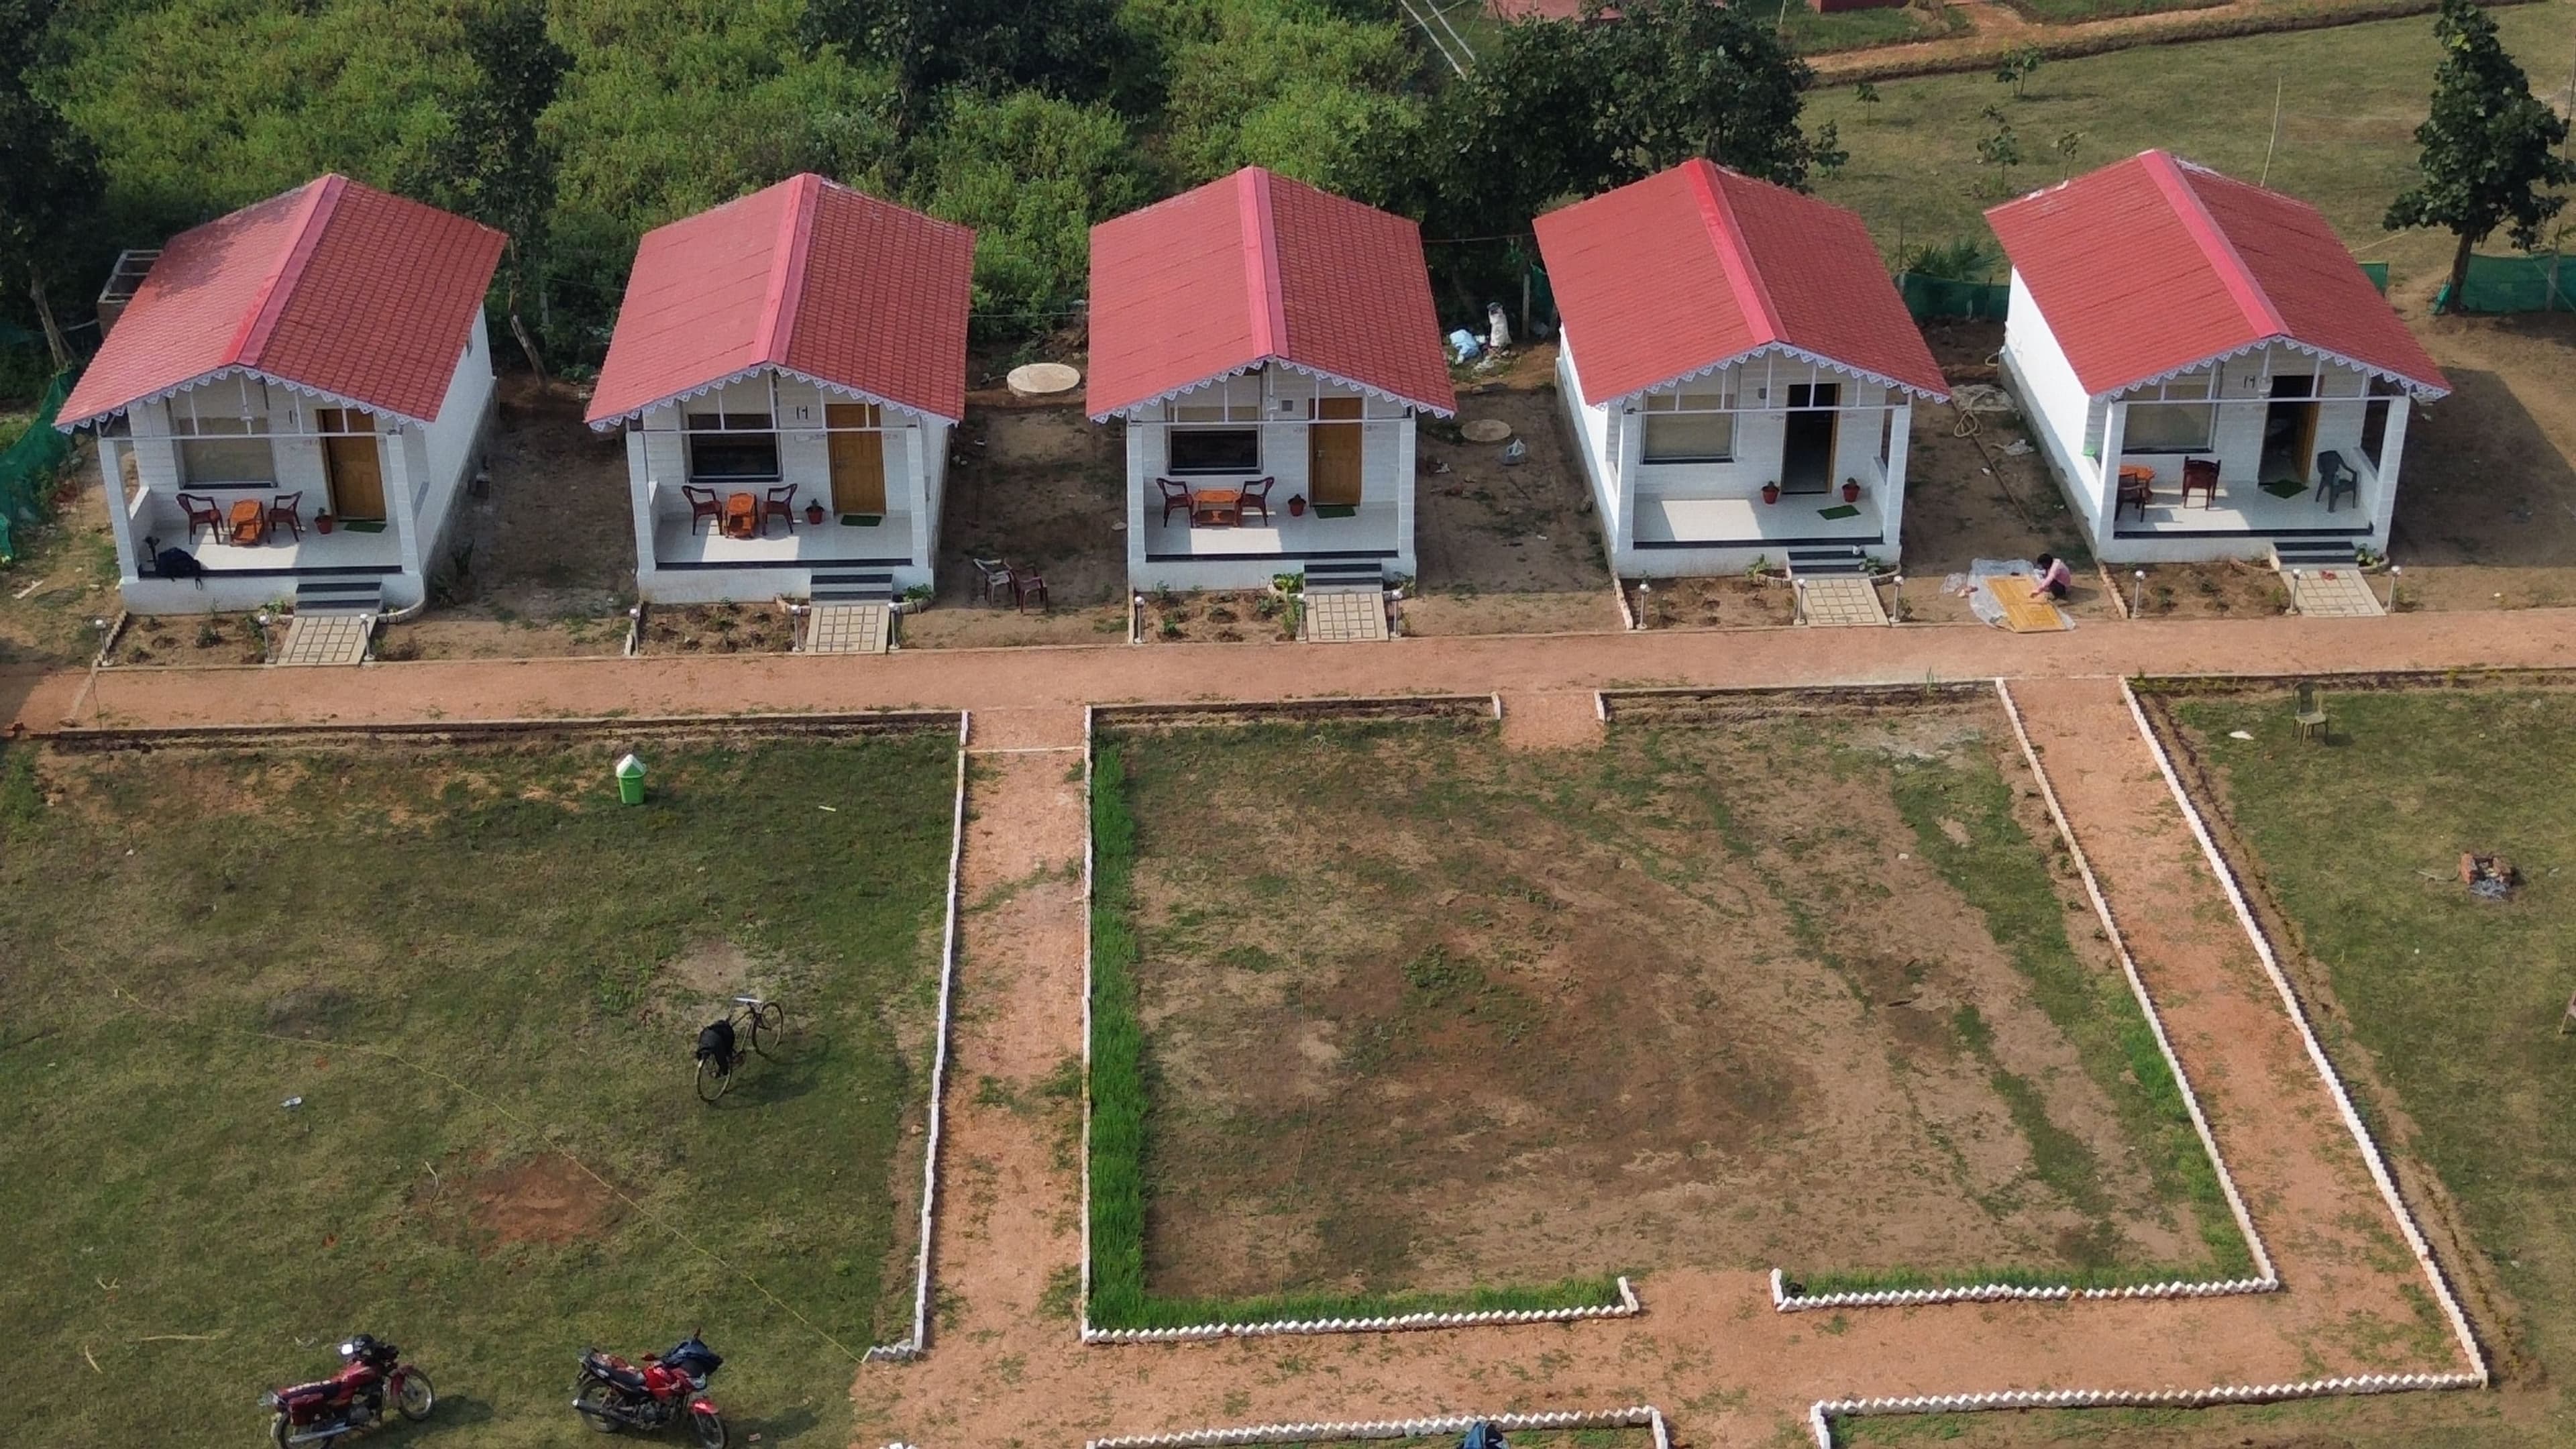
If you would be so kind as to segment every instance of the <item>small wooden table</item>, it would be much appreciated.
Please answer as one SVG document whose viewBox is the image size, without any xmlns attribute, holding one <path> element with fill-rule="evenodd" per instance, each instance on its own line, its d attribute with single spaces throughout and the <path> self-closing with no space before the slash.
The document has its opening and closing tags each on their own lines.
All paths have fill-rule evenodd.
<svg viewBox="0 0 2576 1449">
<path fill-rule="evenodd" d="M 263 543 L 266 531 L 264 502 L 256 499 L 241 499 L 234 502 L 229 511 L 230 540 L 234 545 L 253 546 Z"/>
<path fill-rule="evenodd" d="M 1191 493 L 1194 526 L 1233 527 L 1240 524 L 1242 490 L 1239 486 L 1230 488 L 1194 488 Z"/>
<path fill-rule="evenodd" d="M 757 496 L 748 492 L 736 492 L 726 497 L 721 523 L 721 530 L 725 536 L 738 539 L 751 539 L 757 534 L 759 516 Z"/>
<path fill-rule="evenodd" d="M 2156 473 L 2150 466 L 2123 464 L 2117 469 L 2118 486 L 2115 515 L 2119 507 L 2136 504 L 2142 519 L 2153 498 L 2152 486 Z"/>
</svg>

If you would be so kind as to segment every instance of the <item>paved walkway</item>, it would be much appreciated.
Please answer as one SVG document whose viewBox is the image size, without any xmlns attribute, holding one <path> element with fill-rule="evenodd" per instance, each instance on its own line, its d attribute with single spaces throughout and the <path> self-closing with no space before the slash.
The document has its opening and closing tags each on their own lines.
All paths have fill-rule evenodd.
<svg viewBox="0 0 2576 1449">
<path fill-rule="evenodd" d="M 760 655 L 426 662 L 313 672 L 289 692 L 258 670 L 134 668 L 47 673 L 0 668 L 0 714 L 35 732 L 66 723 L 144 725 L 309 721 L 341 722 L 914 707 L 1000 709 L 1121 701 L 1443 692 L 1563 694 L 1612 685 L 1874 682 L 2206 672 L 2241 673 L 2576 664 L 2576 609 L 2412 614 L 2353 620 L 2259 619 L 2088 623 L 2070 632 L 2018 637 L 1971 623 L 1846 630 L 1823 636 L 1797 628 L 1418 639 L 1327 651 L 1274 643 L 907 650 L 874 659 Z"/>
</svg>

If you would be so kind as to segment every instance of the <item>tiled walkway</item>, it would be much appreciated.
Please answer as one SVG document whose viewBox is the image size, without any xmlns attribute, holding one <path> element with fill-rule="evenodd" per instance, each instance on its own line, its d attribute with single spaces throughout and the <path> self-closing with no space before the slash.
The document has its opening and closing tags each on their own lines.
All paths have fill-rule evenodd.
<svg viewBox="0 0 2576 1449">
<path fill-rule="evenodd" d="M 2355 568 L 2306 571 L 2294 581 L 2293 596 L 2298 613 L 2312 617 L 2379 617 L 2385 612 L 2369 585 L 2367 578 Z"/>
<path fill-rule="evenodd" d="M 1355 642 L 1390 638 L 1383 595 L 1375 591 L 1351 590 L 1310 593 L 1306 596 L 1305 639 L 1309 642 Z"/>
<path fill-rule="evenodd" d="M 883 654 L 889 650 L 891 609 L 883 603 L 862 604 L 817 604 L 810 611 L 805 652 L 820 654 Z"/>
<path fill-rule="evenodd" d="M 296 615 L 290 622 L 285 641 L 271 663 L 278 666 L 356 665 L 365 662 L 371 622 L 366 616 L 353 614 Z"/>
<path fill-rule="evenodd" d="M 1804 599 L 1804 623 L 1818 627 L 1885 627 L 1888 621 L 1873 584 L 1863 577 L 1828 576 L 1803 580 L 1801 585 Z"/>
</svg>

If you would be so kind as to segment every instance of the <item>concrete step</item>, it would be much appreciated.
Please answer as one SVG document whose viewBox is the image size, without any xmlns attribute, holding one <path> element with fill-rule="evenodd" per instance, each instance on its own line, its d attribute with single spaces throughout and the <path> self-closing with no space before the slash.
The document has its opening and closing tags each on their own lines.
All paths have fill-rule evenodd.
<svg viewBox="0 0 2576 1449">
<path fill-rule="evenodd" d="M 1867 573 L 1865 552 L 1859 547 L 1822 546 L 1806 548 L 1793 548 L 1787 551 L 1787 571 L 1793 577 L 1863 576 Z"/>
<path fill-rule="evenodd" d="M 827 570 L 814 572 L 811 579 L 810 601 L 816 603 L 888 603 L 894 598 L 893 577 L 890 572 Z"/>
<path fill-rule="evenodd" d="M 298 581 L 294 601 L 294 610 L 297 615 L 312 616 L 335 614 L 379 614 L 383 612 L 381 581 L 374 580 L 310 579 Z"/>
<path fill-rule="evenodd" d="M 2318 540 L 2277 540 L 2273 546 L 2273 558 L 2276 570 L 2285 572 L 2290 569 L 2351 568 L 2358 565 L 2358 547 L 2347 540 L 2322 539 Z"/>
<path fill-rule="evenodd" d="M 1305 593 L 1352 591 L 1357 592 L 1382 592 L 1385 585 L 1383 563 L 1373 560 L 1314 560 L 1302 565 Z"/>
</svg>

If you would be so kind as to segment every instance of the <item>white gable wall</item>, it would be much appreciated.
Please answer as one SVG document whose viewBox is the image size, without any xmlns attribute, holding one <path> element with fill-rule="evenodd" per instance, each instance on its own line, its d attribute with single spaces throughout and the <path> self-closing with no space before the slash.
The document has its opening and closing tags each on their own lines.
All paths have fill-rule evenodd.
<svg viewBox="0 0 2576 1449">
<path fill-rule="evenodd" d="M 2071 505 L 2075 507 L 2089 534 L 2097 532 L 2105 504 L 2103 475 L 2096 459 L 2104 417 L 2099 401 L 2088 395 L 2016 269 L 2011 276 L 2003 371 L 2029 425 Z"/>
</svg>

